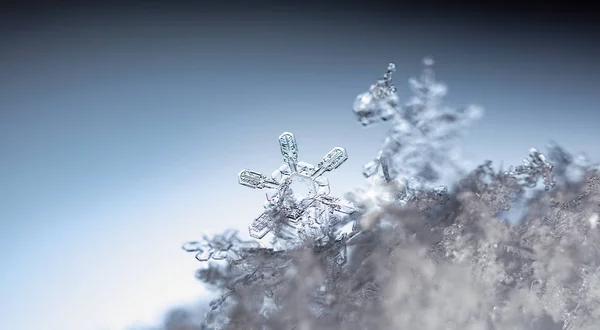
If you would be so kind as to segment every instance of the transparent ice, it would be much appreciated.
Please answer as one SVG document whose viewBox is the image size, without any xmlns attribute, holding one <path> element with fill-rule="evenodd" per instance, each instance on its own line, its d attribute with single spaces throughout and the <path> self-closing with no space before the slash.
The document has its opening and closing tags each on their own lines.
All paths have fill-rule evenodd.
<svg viewBox="0 0 600 330">
<path fill-rule="evenodd" d="M 409 183 L 416 189 L 450 184 L 466 171 L 460 156 L 457 139 L 463 135 L 466 128 L 482 116 L 483 110 L 476 106 L 468 106 L 460 108 L 451 108 L 443 105 L 443 99 L 447 91 L 446 86 L 435 79 L 433 58 L 428 57 L 423 60 L 424 67 L 420 78 L 410 78 L 409 83 L 413 96 L 408 102 L 401 104 L 392 81 L 395 65 L 391 63 L 383 78 L 370 87 L 368 91 L 358 95 L 354 103 L 353 110 L 358 120 L 366 127 L 381 121 L 389 121 L 392 126 L 374 160 L 365 165 L 363 173 L 366 177 L 371 177 L 379 173 L 388 182 L 398 179 Z"/>
<path fill-rule="evenodd" d="M 244 251 L 250 249 L 255 249 L 261 246 L 257 241 L 243 241 L 234 230 L 227 230 L 225 233 L 216 235 L 211 238 L 204 234 L 202 241 L 193 241 L 185 243 L 182 247 L 185 251 L 195 253 L 196 259 L 199 261 L 207 261 L 211 259 L 216 260 L 223 260 L 227 259 L 232 260 L 239 260 L 242 256 Z"/>
<path fill-rule="evenodd" d="M 249 228 L 250 235 L 255 238 L 260 239 L 273 230 L 278 228 L 274 236 L 284 237 L 290 245 L 295 240 L 301 242 L 308 237 L 318 240 L 328 238 L 333 227 L 339 220 L 337 213 L 350 214 L 356 211 L 355 206 L 350 202 L 331 197 L 328 180 L 322 176 L 325 172 L 334 170 L 347 160 L 347 153 L 344 148 L 336 147 L 326 154 L 316 167 L 310 164 L 298 161 L 298 147 L 295 137 L 292 133 L 286 132 L 279 136 L 280 148 L 285 164 L 273 173 L 270 178 L 258 172 L 245 169 L 239 173 L 239 183 L 245 186 L 256 189 L 271 189 L 266 195 L 265 211 L 256 219 L 252 223 Z M 288 227 L 292 227 L 295 231 L 290 232 Z"/>
</svg>

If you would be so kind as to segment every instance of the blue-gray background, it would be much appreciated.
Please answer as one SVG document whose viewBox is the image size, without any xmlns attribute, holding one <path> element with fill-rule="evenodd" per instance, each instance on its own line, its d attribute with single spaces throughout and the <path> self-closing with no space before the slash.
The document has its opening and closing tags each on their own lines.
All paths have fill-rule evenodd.
<svg viewBox="0 0 600 330">
<path fill-rule="evenodd" d="M 134 7 L 47 7 L 29 12 L 5 11 L 0 38 L 0 246 L 3 252 L 0 291 L 3 329 L 120 329 L 131 323 L 155 323 L 169 305 L 194 301 L 205 291 L 194 279 L 195 259 L 179 250 L 181 242 L 234 227 L 245 233 L 247 224 L 260 212 L 264 194 L 238 186 L 236 175 L 243 167 L 269 173 L 282 163 L 276 137 L 285 130 L 296 133 L 302 160 L 315 162 L 336 144 L 347 148 L 350 160 L 328 177 L 337 196 L 362 183 L 361 166 L 372 158 L 383 139 L 387 124 L 363 130 L 350 110 L 355 97 L 381 76 L 390 60 L 397 64 L 396 84 L 402 97 L 409 97 L 406 80 L 419 72 L 421 57 L 432 54 L 438 61 L 438 77 L 449 85 L 449 105 L 475 103 L 484 106 L 487 114 L 464 141 L 465 155 L 476 164 L 487 158 L 506 165 L 519 163 L 531 146 L 543 148 L 551 138 L 574 152 L 585 151 L 594 159 L 600 159 L 599 67 L 596 61 L 600 54 L 593 28 L 579 23 L 576 16 L 562 21 L 478 15 L 427 15 L 390 11 L 381 15 L 363 10 L 280 11 L 276 13 L 212 11 L 198 5 L 179 8 L 148 4 Z"/>
</svg>

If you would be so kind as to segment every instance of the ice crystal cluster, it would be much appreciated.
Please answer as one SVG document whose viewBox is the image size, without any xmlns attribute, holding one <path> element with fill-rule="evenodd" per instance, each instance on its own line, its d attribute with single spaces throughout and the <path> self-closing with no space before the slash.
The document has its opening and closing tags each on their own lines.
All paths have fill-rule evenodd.
<svg viewBox="0 0 600 330">
<path fill-rule="evenodd" d="M 240 172 L 240 183 L 258 189 L 270 189 L 265 210 L 251 225 L 251 234 L 258 238 L 270 231 L 273 237 L 271 246 L 267 247 L 258 241 L 243 241 L 232 231 L 183 246 L 203 262 L 196 277 L 214 290 L 217 297 L 206 309 L 179 308 L 169 313 L 161 329 L 176 330 L 223 329 L 292 330 L 358 329 L 489 330 L 598 330 L 600 322 L 600 168 L 582 156 L 573 156 L 555 144 L 550 145 L 545 155 L 533 148 L 521 164 L 504 171 L 495 169 L 491 160 L 463 174 L 464 169 L 455 172 L 460 176 L 447 187 L 439 186 L 440 172 L 455 160 L 448 152 L 468 125 L 479 116 L 479 110 L 453 110 L 439 106 L 446 89 L 433 79 L 432 59 L 425 59 L 425 72 L 420 79 L 411 80 L 415 99 L 400 107 L 392 81 L 393 64 L 384 78 L 358 97 L 354 110 L 362 124 L 388 119 L 394 126 L 376 160 L 368 168 L 367 175 L 374 178 L 370 188 L 350 194 L 354 202 L 351 213 L 331 221 L 330 209 L 339 204 L 331 203 L 326 182 L 319 175 L 338 166 L 345 158 L 345 150 L 334 148 L 316 168 L 297 161 L 297 148 L 294 136 L 285 132 L 279 140 L 285 164 L 270 177 L 248 170 Z M 505 220 L 504 214 L 517 204 L 525 210 L 516 225 Z M 304 224 L 319 229 L 304 235 Z"/>
</svg>

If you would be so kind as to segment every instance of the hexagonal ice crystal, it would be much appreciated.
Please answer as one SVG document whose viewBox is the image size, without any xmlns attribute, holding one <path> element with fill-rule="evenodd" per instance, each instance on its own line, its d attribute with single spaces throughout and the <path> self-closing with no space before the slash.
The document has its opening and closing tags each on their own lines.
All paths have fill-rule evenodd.
<svg viewBox="0 0 600 330">
<path fill-rule="evenodd" d="M 311 177 L 297 173 L 293 173 L 289 178 L 289 182 L 286 187 L 289 197 L 293 199 L 294 204 L 299 205 L 303 201 L 307 199 L 314 198 L 316 194 L 317 189 L 317 185 Z"/>
<path fill-rule="evenodd" d="M 342 212 L 355 209 L 351 206 L 346 208 L 344 202 L 338 199 L 328 198 L 329 186 L 327 179 L 321 176 L 323 173 L 334 170 L 347 160 L 347 153 L 344 148 L 336 147 L 326 154 L 316 167 L 310 164 L 298 161 L 298 147 L 294 135 L 285 131 L 279 138 L 279 144 L 285 165 L 274 171 L 270 179 L 258 172 L 244 169 L 238 176 L 240 184 L 256 189 L 268 188 L 273 190 L 267 194 L 266 211 L 253 222 L 250 227 L 250 235 L 255 238 L 261 238 L 274 228 L 275 222 L 270 212 L 277 209 L 282 212 L 289 221 L 294 224 L 301 220 L 305 215 L 309 218 L 308 213 L 321 215 L 330 213 L 323 210 L 328 210 Z M 316 219 L 317 224 L 321 222 L 327 226 L 328 221 Z M 316 211 L 311 213 L 311 208 L 320 208 Z"/>
</svg>

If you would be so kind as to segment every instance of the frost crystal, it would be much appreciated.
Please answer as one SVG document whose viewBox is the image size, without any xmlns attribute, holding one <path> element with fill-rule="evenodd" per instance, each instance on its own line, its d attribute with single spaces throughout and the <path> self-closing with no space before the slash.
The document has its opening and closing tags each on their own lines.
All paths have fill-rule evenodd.
<svg viewBox="0 0 600 330">
<path fill-rule="evenodd" d="M 368 126 L 380 121 L 390 121 L 393 126 L 385 139 L 384 144 L 374 160 L 365 165 L 363 173 L 367 178 L 380 173 L 389 182 L 397 178 L 412 182 L 413 188 L 432 187 L 439 184 L 449 184 L 463 174 L 465 170 L 458 156 L 460 150 L 456 144 L 456 139 L 462 135 L 466 128 L 481 117 L 483 111 L 479 107 L 471 106 L 456 109 L 443 106 L 442 102 L 447 90 L 446 86 L 435 79 L 433 58 L 425 58 L 423 71 L 420 77 L 410 79 L 409 84 L 414 96 L 408 102 L 400 105 L 396 91 L 391 81 L 395 66 L 391 63 L 383 79 L 374 84 L 368 91 L 357 96 L 352 110 L 363 125 Z"/>
<path fill-rule="evenodd" d="M 275 236 L 281 236 L 284 232 L 287 239 L 294 239 L 294 230 L 290 232 L 288 227 L 295 229 L 300 242 L 304 239 L 309 237 L 316 240 L 325 239 L 330 236 L 331 227 L 341 220 L 337 213 L 350 214 L 357 210 L 351 202 L 335 198 L 329 196 L 329 184 L 326 178 L 321 176 L 326 172 L 336 169 L 347 160 L 347 154 L 345 149 L 340 147 L 333 148 L 315 167 L 310 164 L 298 161 L 298 149 L 295 137 L 292 133 L 286 132 L 279 137 L 280 148 L 285 164 L 273 173 L 270 178 L 258 172 L 245 169 L 239 173 L 239 183 L 254 189 L 261 189 L 266 188 L 271 190 L 267 194 L 266 210 L 250 224 L 249 231 L 251 236 L 258 239 L 262 238 L 269 232 L 278 227 Z"/>
</svg>

